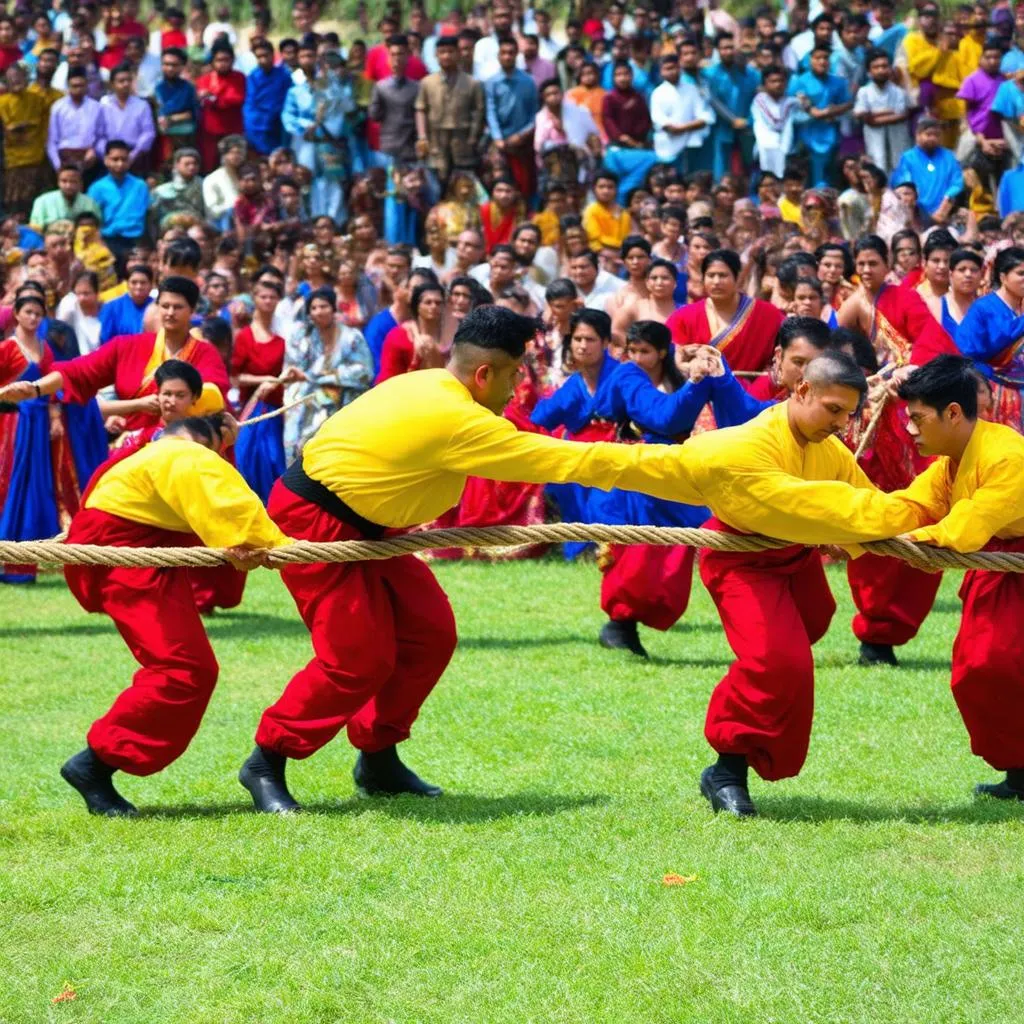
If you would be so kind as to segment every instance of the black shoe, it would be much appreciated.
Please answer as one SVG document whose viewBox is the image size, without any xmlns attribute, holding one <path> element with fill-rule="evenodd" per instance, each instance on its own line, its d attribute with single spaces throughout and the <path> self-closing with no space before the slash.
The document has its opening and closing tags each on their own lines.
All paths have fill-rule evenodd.
<svg viewBox="0 0 1024 1024">
<path fill-rule="evenodd" d="M 703 770 L 700 779 L 700 792 L 709 801 L 714 812 L 722 811 L 737 817 L 757 816 L 757 810 L 750 797 L 748 789 L 745 785 L 731 784 L 716 786 L 714 778 L 714 766 L 709 766 Z"/>
<path fill-rule="evenodd" d="M 360 796 L 368 797 L 407 794 L 435 798 L 442 795 L 443 790 L 438 786 L 428 783 L 401 762 L 395 746 L 372 753 L 360 752 L 352 774 Z"/>
<path fill-rule="evenodd" d="M 877 665 L 898 666 L 899 662 L 896 657 L 892 645 L 861 642 L 859 656 L 859 664 L 863 666 L 873 666 Z"/>
<path fill-rule="evenodd" d="M 92 814 L 111 817 L 129 817 L 137 815 L 137 808 L 122 797 L 112 783 L 113 768 L 101 761 L 89 747 L 67 761 L 60 770 L 61 778 L 78 791 L 85 801 L 88 811 Z"/>
<path fill-rule="evenodd" d="M 286 757 L 257 746 L 241 768 L 238 777 L 240 784 L 250 792 L 257 812 L 281 814 L 300 811 L 301 807 L 293 798 L 287 788 L 285 777 Z"/>
<path fill-rule="evenodd" d="M 986 796 L 998 799 L 1024 801 L 1024 791 L 1010 785 L 1008 780 L 1004 780 L 998 783 L 980 783 L 976 785 L 974 791 L 976 796 Z"/>
<path fill-rule="evenodd" d="M 649 658 L 649 654 L 640 641 L 636 622 L 631 620 L 621 621 L 609 620 L 602 628 L 599 635 L 599 642 L 601 646 L 610 649 L 620 649 L 629 650 L 632 654 L 644 658 Z"/>
</svg>

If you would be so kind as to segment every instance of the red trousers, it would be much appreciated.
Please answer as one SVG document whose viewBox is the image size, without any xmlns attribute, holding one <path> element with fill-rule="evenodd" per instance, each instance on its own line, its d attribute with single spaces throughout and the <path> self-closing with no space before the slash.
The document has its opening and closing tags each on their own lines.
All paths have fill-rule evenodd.
<svg viewBox="0 0 1024 1024">
<path fill-rule="evenodd" d="M 256 733 L 256 744 L 293 759 L 305 758 L 317 751 L 347 725 L 349 741 L 357 748 L 371 753 L 406 739 L 422 705 L 447 666 L 456 645 L 455 621 L 448 599 L 427 565 L 411 555 L 382 561 L 285 566 L 281 574 L 313 639 L 314 658 L 291 679 L 278 701 L 264 712 Z M 297 495 L 278 480 L 271 493 L 267 511 L 284 532 L 293 538 L 326 541 L 358 539 L 359 532 Z"/>
<path fill-rule="evenodd" d="M 1024 769 L 1024 661 L 1021 649 L 1021 625 L 1024 620 L 1024 576 L 1018 573 L 975 570 L 966 573 L 959 592 L 963 605 L 961 625 L 954 643 L 952 661 L 952 691 L 970 738 L 972 752 L 985 760 L 996 770 Z M 1008 541 L 993 540 L 985 549 L 991 551 L 1024 551 L 1024 540 Z"/>
<path fill-rule="evenodd" d="M 241 603 L 248 574 L 235 569 L 229 565 L 187 569 L 196 605 L 201 615 L 210 614 L 216 608 L 228 609 L 235 608 Z"/>
<path fill-rule="evenodd" d="M 195 605 L 186 569 L 118 568 L 95 566 L 66 566 L 65 575 L 70 589 L 85 610 L 109 615 L 140 667 L 128 688 L 121 693 L 106 714 L 92 725 L 86 741 L 103 762 L 134 775 L 148 775 L 164 769 L 184 752 L 198 728 L 218 678 L 218 666 Z M 84 509 L 72 519 L 68 542 L 134 547 L 149 546 L 180 546 L 189 536 L 140 525 L 94 509 Z"/>
<path fill-rule="evenodd" d="M 898 559 L 868 553 L 847 562 L 847 575 L 857 612 L 852 621 L 853 632 L 860 642 L 899 646 L 912 640 L 932 608 L 942 578 L 940 573 L 930 573 L 917 569 Z"/>
<path fill-rule="evenodd" d="M 522 196 L 524 202 L 529 206 L 536 193 L 537 181 L 536 158 L 533 145 L 533 136 L 531 132 L 529 141 L 513 151 L 506 150 L 504 154 L 510 175 L 515 182 Z"/>
<path fill-rule="evenodd" d="M 817 551 L 793 545 L 784 549 L 749 553 L 701 552 L 700 576 L 716 604 L 729 643 L 737 658 L 712 694 L 705 721 L 705 736 L 715 752 L 745 755 L 757 774 L 769 781 L 797 775 L 807 757 L 813 716 L 814 670 L 811 646 L 826 633 L 836 607 Z M 731 531 L 713 518 L 706 527 Z"/>
<path fill-rule="evenodd" d="M 643 545 L 611 545 L 608 552 L 610 563 L 604 570 L 601 587 L 601 608 L 612 621 L 633 620 L 651 628 L 664 631 L 670 629 L 686 611 L 691 591 L 694 549 L 690 547 Z"/>
</svg>

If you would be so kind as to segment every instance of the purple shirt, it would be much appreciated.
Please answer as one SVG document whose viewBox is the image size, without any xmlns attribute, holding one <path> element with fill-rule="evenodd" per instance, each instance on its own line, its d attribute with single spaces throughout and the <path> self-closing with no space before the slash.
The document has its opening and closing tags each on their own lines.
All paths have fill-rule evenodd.
<svg viewBox="0 0 1024 1024">
<path fill-rule="evenodd" d="M 989 139 L 999 139 L 1003 137 L 999 117 L 991 113 L 992 102 L 1005 77 L 1001 74 L 993 76 L 980 68 L 965 79 L 957 96 L 967 103 L 967 122 L 972 132 L 976 135 L 980 134 Z"/>
<path fill-rule="evenodd" d="M 54 103 L 50 113 L 47 146 L 47 153 L 54 168 L 59 170 L 60 162 L 59 150 L 64 149 L 94 149 L 99 153 L 105 140 L 102 135 L 103 128 L 100 103 L 88 97 L 83 98 L 81 106 L 76 106 L 69 95 Z"/>
<path fill-rule="evenodd" d="M 119 139 L 131 145 L 130 161 L 134 162 L 139 155 L 149 152 L 155 140 L 155 127 L 150 106 L 146 101 L 137 96 L 130 95 L 123 109 L 115 96 L 111 94 L 106 96 L 100 101 L 102 137 L 96 151 L 101 158 L 104 154 L 106 143 L 111 140 Z"/>
<path fill-rule="evenodd" d="M 532 78 L 538 90 L 544 81 L 553 78 L 557 78 L 557 74 L 555 66 L 552 62 L 538 56 L 530 63 L 524 59 L 524 64 L 523 68 Z"/>
</svg>

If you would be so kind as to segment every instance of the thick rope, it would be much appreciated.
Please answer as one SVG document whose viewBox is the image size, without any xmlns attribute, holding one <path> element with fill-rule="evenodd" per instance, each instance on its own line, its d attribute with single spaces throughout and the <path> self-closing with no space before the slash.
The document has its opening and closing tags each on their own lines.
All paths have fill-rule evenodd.
<svg viewBox="0 0 1024 1024">
<path fill-rule="evenodd" d="M 374 541 L 309 542 L 303 540 L 274 550 L 268 559 L 272 568 L 295 563 L 342 562 L 385 559 L 431 549 L 497 547 L 581 541 L 623 545 L 682 545 L 729 552 L 747 552 L 787 547 L 790 543 L 757 535 L 740 535 L 704 529 L 564 523 L 530 526 L 503 526 L 445 529 L 416 532 Z M 139 548 L 71 544 L 49 541 L 0 542 L 0 564 L 48 563 L 137 567 L 217 566 L 228 562 L 223 550 L 198 547 Z M 861 545 L 873 553 L 899 558 L 919 568 L 935 571 L 958 568 L 1024 572 L 1024 552 L 978 552 L 969 554 L 893 539 Z"/>
<path fill-rule="evenodd" d="M 855 452 L 855 458 L 858 462 L 862 456 L 874 437 L 888 402 L 889 396 L 887 391 L 878 403 L 871 416 Z"/>
</svg>

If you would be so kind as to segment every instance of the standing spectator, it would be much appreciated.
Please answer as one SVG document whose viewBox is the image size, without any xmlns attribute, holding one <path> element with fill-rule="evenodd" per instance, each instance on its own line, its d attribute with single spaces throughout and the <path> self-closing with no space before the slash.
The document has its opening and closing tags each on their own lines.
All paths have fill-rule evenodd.
<svg viewBox="0 0 1024 1024">
<path fill-rule="evenodd" d="M 501 69 L 499 58 L 500 43 L 503 39 L 512 37 L 513 17 L 511 8 L 503 3 L 494 5 L 491 16 L 491 33 L 476 40 L 473 50 L 472 76 L 478 81 L 486 82 L 498 74 Z"/>
<path fill-rule="evenodd" d="M 16 29 L 12 18 L 5 14 L 0 14 L 0 72 L 4 72 L 14 64 L 20 62 L 23 57 L 22 48 L 18 45 Z"/>
<path fill-rule="evenodd" d="M 203 198 L 208 217 L 219 230 L 226 231 L 230 227 L 235 204 L 239 193 L 239 183 L 238 172 L 247 159 L 248 149 L 245 138 L 240 135 L 232 135 L 221 140 L 218 147 L 222 163 L 216 170 L 206 176 L 203 181 Z"/>
<path fill-rule="evenodd" d="M 409 58 L 408 38 L 403 35 L 392 35 L 387 41 L 391 72 L 391 76 L 374 85 L 369 111 L 370 119 L 380 124 L 380 139 L 379 150 L 387 158 L 386 167 L 395 162 L 402 164 L 412 162 L 416 155 L 416 124 L 415 107 L 420 85 L 406 75 Z"/>
<path fill-rule="evenodd" d="M 797 127 L 797 140 L 807 148 L 810 161 L 810 185 L 817 188 L 830 186 L 829 171 L 834 166 L 839 135 L 838 120 L 853 106 L 845 81 L 829 72 L 830 50 L 817 45 L 811 53 L 810 70 L 797 75 L 790 82 L 788 92 L 801 103 L 802 115 Z"/>
<path fill-rule="evenodd" d="M 485 116 L 485 101 L 482 85 L 458 69 L 457 46 L 454 36 L 438 38 L 435 52 L 440 70 L 422 80 L 416 100 L 417 156 L 426 159 L 442 184 L 446 182 L 453 170 L 474 170 L 478 161 L 478 148 Z"/>
<path fill-rule="evenodd" d="M 977 70 L 966 77 L 957 95 L 965 102 L 967 130 L 962 133 L 956 155 L 961 164 L 975 173 L 988 193 L 994 197 L 997 191 L 999 179 L 1006 165 L 1008 146 L 1003 137 L 1002 124 L 998 115 L 992 109 L 995 98 L 1005 78 L 999 69 L 1003 54 L 1003 43 L 998 37 L 991 37 L 984 42 Z"/>
<path fill-rule="evenodd" d="M 29 223 L 36 230 L 42 233 L 53 223 L 60 220 L 74 221 L 79 214 L 85 212 L 94 213 L 98 219 L 101 211 L 95 201 L 83 193 L 83 185 L 81 171 L 76 165 L 66 165 L 61 167 L 57 174 L 58 188 L 38 196 L 33 203 Z"/>
<path fill-rule="evenodd" d="M 536 185 L 536 171 L 533 147 L 533 135 L 538 105 L 537 88 L 531 77 L 516 67 L 518 48 L 514 38 L 505 35 L 498 44 L 499 73 L 486 81 L 485 90 L 488 128 L 495 146 L 504 158 L 520 192 L 525 197 L 533 197 Z"/>
<path fill-rule="evenodd" d="M 199 119 L 199 106 L 195 86 L 182 76 L 187 62 L 187 55 L 183 49 L 169 47 L 161 56 L 162 77 L 155 86 L 155 97 L 159 130 L 158 159 L 161 164 L 167 163 L 175 150 L 182 147 L 191 148 L 195 146 Z"/>
<path fill-rule="evenodd" d="M 603 125 L 603 101 L 607 91 L 600 86 L 597 66 L 592 62 L 588 61 L 582 65 L 579 71 L 578 83 L 569 88 L 565 95 L 570 102 L 586 109 L 590 112 L 597 126 L 602 142 L 606 141 L 607 137 Z"/>
<path fill-rule="evenodd" d="M 241 135 L 244 131 L 242 111 L 246 93 L 246 81 L 244 75 L 232 70 L 234 52 L 230 45 L 220 42 L 213 47 L 211 63 L 212 70 L 200 76 L 196 82 L 197 96 L 201 106 L 200 125 L 201 130 L 200 149 L 203 156 L 203 171 L 208 174 L 217 168 L 220 141 L 231 135 Z"/>
<path fill-rule="evenodd" d="M 63 91 L 53 87 L 52 81 L 61 58 L 58 50 L 47 48 L 40 53 L 36 64 L 34 81 L 28 86 L 28 91 L 39 95 L 44 101 L 45 114 L 44 124 L 48 123 L 50 111 L 55 103 L 64 96 Z"/>
<path fill-rule="evenodd" d="M 42 97 L 27 90 L 27 75 L 22 65 L 11 65 L 6 71 L 7 92 L 0 96 L 0 122 L 3 128 L 3 205 L 5 213 L 28 213 L 39 190 L 46 154 L 46 130 L 45 105 Z"/>
<path fill-rule="evenodd" d="M 653 127 L 647 103 L 642 94 L 633 87 L 633 70 L 628 60 L 620 60 L 614 66 L 613 89 L 604 96 L 602 121 L 608 141 L 604 164 L 605 168 L 617 176 L 619 184 L 619 202 L 625 202 L 628 193 L 642 184 L 651 168 L 659 160 L 647 141 Z"/>
<path fill-rule="evenodd" d="M 292 75 L 292 85 L 285 97 L 282 118 L 283 129 L 290 137 L 290 143 L 296 162 L 307 169 L 311 175 L 315 173 L 316 163 L 314 136 L 317 117 L 317 104 L 313 89 L 316 72 L 316 45 L 305 41 L 298 46 L 299 67 Z"/>
<path fill-rule="evenodd" d="M 958 138 L 960 121 L 963 115 L 963 103 L 955 97 L 962 81 L 957 52 L 958 40 L 955 25 L 946 26 L 951 32 L 942 29 L 939 6 L 930 0 L 919 11 L 919 31 L 908 32 L 903 43 L 908 72 L 913 86 L 918 92 L 918 104 L 928 116 L 941 122 L 942 142 L 950 148 L 955 148 Z"/>
<path fill-rule="evenodd" d="M 254 150 L 261 155 L 267 155 L 282 144 L 282 111 L 287 94 L 292 85 L 291 75 L 286 67 L 274 63 L 275 52 L 272 44 L 266 39 L 258 39 L 250 45 L 258 66 L 247 77 L 243 117 L 246 136 Z"/>
<path fill-rule="evenodd" d="M 152 192 L 152 217 L 159 233 L 172 226 L 172 219 L 186 217 L 202 224 L 206 219 L 206 211 L 203 196 L 203 182 L 199 175 L 200 157 L 198 150 L 191 148 L 183 148 L 175 151 L 173 179 L 160 185 Z"/>
<path fill-rule="evenodd" d="M 522 42 L 522 51 L 517 59 L 517 66 L 528 73 L 539 90 L 542 83 L 551 78 L 556 77 L 556 70 L 553 62 L 539 55 L 539 44 L 538 37 L 534 34 L 524 35 Z"/>
<path fill-rule="evenodd" d="M 964 180 L 960 165 L 952 151 L 941 146 L 942 124 L 933 118 L 922 118 L 917 124 L 916 145 L 905 153 L 891 178 L 891 183 L 894 189 L 904 183 L 913 183 L 917 189 L 919 206 L 939 224 L 945 224 L 952 214 L 956 200 L 964 190 Z"/>
<path fill-rule="evenodd" d="M 150 195 L 145 181 L 129 173 L 131 147 L 122 140 L 111 140 L 106 143 L 104 163 L 109 172 L 90 186 L 88 193 L 99 205 L 102 215 L 101 235 L 104 243 L 113 253 L 117 261 L 118 271 L 123 272 L 129 253 L 145 234 Z"/>
<path fill-rule="evenodd" d="M 733 161 L 738 160 L 742 169 L 750 167 L 753 143 L 750 120 L 752 103 L 760 85 L 760 77 L 756 71 L 738 60 L 734 37 L 727 34 L 720 34 L 716 41 L 719 60 L 707 69 L 706 78 L 716 116 L 716 120 L 712 135 L 713 153 L 713 173 L 716 181 L 733 169 Z"/>
<path fill-rule="evenodd" d="M 769 172 L 781 179 L 785 171 L 785 163 L 793 148 L 795 118 L 799 107 L 796 100 L 786 95 L 787 77 L 785 69 L 781 66 L 770 66 L 762 72 L 762 88 L 753 101 L 751 115 L 757 150 L 759 166 L 762 172 Z"/>
<path fill-rule="evenodd" d="M 146 50 L 144 40 L 136 36 L 132 36 L 126 42 L 124 53 L 124 62 L 132 68 L 134 73 L 135 93 L 141 98 L 148 100 L 154 96 L 157 82 L 161 79 L 162 67 L 160 58 Z"/>
<path fill-rule="evenodd" d="M 714 119 L 713 111 L 705 103 L 696 85 L 681 80 L 681 70 L 678 57 L 672 53 L 661 57 L 660 66 L 662 81 L 652 92 L 650 103 L 651 118 L 654 126 L 654 149 L 659 161 L 673 166 L 684 174 L 689 172 L 688 155 L 691 149 L 697 149 L 704 145 Z"/>
<path fill-rule="evenodd" d="M 97 151 L 103 157 L 104 139 L 130 140 L 130 168 L 140 171 L 148 170 L 149 155 L 155 141 L 156 133 L 150 103 L 132 94 L 133 80 L 133 71 L 130 65 L 123 63 L 112 69 L 111 78 L 112 93 L 101 100 L 101 139 Z"/>
<path fill-rule="evenodd" d="M 908 123 L 910 115 L 910 101 L 906 91 L 891 81 L 891 60 L 883 49 L 872 49 L 865 60 L 870 80 L 858 90 L 853 113 L 864 126 L 864 139 L 867 158 L 887 175 L 892 172 L 911 145 Z"/>
<path fill-rule="evenodd" d="M 51 108 L 47 141 L 47 152 L 54 170 L 67 163 L 78 163 L 87 173 L 97 166 L 99 150 L 103 144 L 101 108 L 99 103 L 86 95 L 88 80 L 84 68 L 76 67 L 67 72 L 68 94 Z"/>
</svg>

